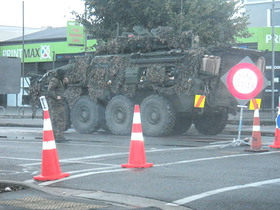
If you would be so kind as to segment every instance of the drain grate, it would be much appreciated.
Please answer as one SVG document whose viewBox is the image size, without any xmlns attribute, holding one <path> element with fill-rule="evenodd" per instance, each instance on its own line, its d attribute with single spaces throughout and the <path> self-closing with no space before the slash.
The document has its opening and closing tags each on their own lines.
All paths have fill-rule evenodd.
<svg viewBox="0 0 280 210">
<path fill-rule="evenodd" d="M 45 210 L 49 209 L 53 209 L 53 210 L 57 209 L 64 210 L 62 209 L 69 210 L 73 209 L 78 210 L 92 209 L 101 208 L 106 208 L 109 206 L 97 205 L 96 205 L 81 203 L 66 201 L 62 201 L 47 199 L 44 198 L 31 196 L 32 197 L 27 197 L 20 199 L 1 201 L 0 200 L 0 204 L 3 205 L 18 207 L 29 209 Z"/>
<path fill-rule="evenodd" d="M 22 185 L 14 184 L 4 183 L 0 183 L 0 193 L 10 192 L 13 191 L 17 191 L 26 189 L 27 187 Z M 0 174 L 16 173 L 16 172 L 1 170 Z"/>
</svg>

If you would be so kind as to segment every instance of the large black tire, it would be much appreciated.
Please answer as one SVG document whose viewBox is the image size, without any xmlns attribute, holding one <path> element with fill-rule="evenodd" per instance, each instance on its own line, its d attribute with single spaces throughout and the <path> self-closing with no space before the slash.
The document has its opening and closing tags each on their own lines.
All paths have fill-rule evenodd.
<svg viewBox="0 0 280 210">
<path fill-rule="evenodd" d="M 184 117 L 176 116 L 175 125 L 173 131 L 174 134 L 182 134 L 188 131 L 192 124 L 192 119 L 189 117 Z"/>
<path fill-rule="evenodd" d="M 198 116 L 194 121 L 195 127 L 198 132 L 205 135 L 216 135 L 222 132 L 225 127 L 227 123 L 228 117 L 228 112 L 226 111 L 221 111 L 219 112 L 205 113 L 201 115 Z"/>
<path fill-rule="evenodd" d="M 143 130 L 143 133 L 148 136 L 164 136 L 169 135 L 171 134 L 175 124 L 175 111 L 172 103 L 166 98 L 162 96 L 156 95 L 151 95 L 144 99 L 140 106 L 141 110 L 141 118 Z"/>
<path fill-rule="evenodd" d="M 118 135 L 127 135 L 131 134 L 132 122 L 133 121 L 134 105 L 130 98 L 120 95 L 119 95 L 112 98 L 106 107 L 105 117 L 108 128 L 113 134 Z"/>
<path fill-rule="evenodd" d="M 79 133 L 84 134 L 88 134 L 92 133 L 98 129 L 99 129 L 100 125 L 100 120 L 103 118 L 101 117 L 102 113 L 101 106 L 92 101 L 88 96 L 82 96 L 76 103 L 73 108 L 71 112 L 71 119 L 73 126 Z"/>
</svg>

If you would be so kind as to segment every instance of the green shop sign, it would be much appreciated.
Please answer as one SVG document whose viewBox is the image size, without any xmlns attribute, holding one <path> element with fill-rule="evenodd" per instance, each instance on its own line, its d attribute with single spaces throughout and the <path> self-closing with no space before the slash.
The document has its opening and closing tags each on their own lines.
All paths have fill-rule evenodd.
<svg viewBox="0 0 280 210">
<path fill-rule="evenodd" d="M 84 52 L 84 48 L 80 46 L 69 46 L 67 42 L 66 41 L 64 42 L 49 42 L 37 44 L 27 44 L 24 46 L 24 50 L 22 49 L 22 45 L 20 45 L 0 46 L 0 56 L 9 57 L 18 57 L 22 59 L 24 55 L 24 62 L 28 63 L 29 62 L 49 62 L 55 60 L 55 55 L 62 54 L 69 54 L 80 53 Z M 96 44 L 96 40 L 88 40 L 87 42 L 89 46 L 95 45 Z"/>
<path fill-rule="evenodd" d="M 84 27 L 78 23 L 74 21 L 68 21 L 67 24 L 67 41 L 69 45 L 76 46 L 84 46 L 85 42 L 85 38 Z"/>
<path fill-rule="evenodd" d="M 252 28 L 248 28 L 250 33 L 254 34 L 253 35 L 252 37 L 248 38 L 239 39 L 237 40 L 241 43 L 257 43 L 258 49 L 259 50 L 267 50 L 271 51 L 272 49 L 272 28 L 270 27 L 250 27 Z M 275 51 L 280 51 L 280 29 L 279 27 L 275 27 L 275 35 L 274 39 L 275 43 Z"/>
</svg>

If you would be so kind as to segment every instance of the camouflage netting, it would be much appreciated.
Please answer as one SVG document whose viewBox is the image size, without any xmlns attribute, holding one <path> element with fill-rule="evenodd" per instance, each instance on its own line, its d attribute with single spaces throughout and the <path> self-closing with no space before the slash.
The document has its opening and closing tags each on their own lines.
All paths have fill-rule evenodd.
<svg viewBox="0 0 280 210">
<path fill-rule="evenodd" d="M 201 68 L 201 63 L 203 56 L 205 53 L 205 49 L 199 48 L 200 49 L 189 50 L 185 50 L 179 60 L 173 63 L 167 63 L 163 64 L 159 63 L 146 66 L 129 64 L 130 58 L 129 56 L 116 55 L 106 56 L 98 56 L 94 58 L 90 68 L 89 79 L 89 86 L 88 84 L 90 98 L 97 102 L 98 99 L 103 100 L 111 97 L 110 93 L 115 94 L 124 94 L 128 96 L 133 97 L 138 89 L 148 88 L 158 93 L 168 94 L 183 93 L 191 94 L 191 85 L 190 78 L 194 77 Z M 125 69 L 130 66 L 140 67 L 145 69 L 145 75 L 142 75 L 143 79 L 143 83 L 133 84 L 125 84 Z M 170 80 L 170 76 L 165 73 L 171 68 L 179 74 L 176 77 L 176 82 L 171 86 L 165 84 Z"/>
<path fill-rule="evenodd" d="M 99 99 L 104 100 L 111 95 L 107 95 L 109 91 L 115 94 L 120 92 L 124 84 L 124 77 L 125 69 L 128 65 L 129 57 L 123 56 L 96 56 L 91 64 L 91 70 L 89 74 L 89 81 L 88 85 L 89 93 L 90 98 L 96 101 Z"/>
<path fill-rule="evenodd" d="M 161 47 L 161 44 L 159 40 L 153 37 L 146 37 L 134 36 L 132 37 L 118 37 L 115 39 L 107 43 L 103 43 L 99 45 L 96 48 L 96 53 L 97 55 L 118 54 L 128 53 L 137 52 L 150 52 L 154 50 L 155 49 L 163 49 L 167 46 Z"/>
<path fill-rule="evenodd" d="M 37 107 L 41 107 L 39 96 L 44 96 L 46 95 L 47 87 L 49 80 L 49 75 L 52 75 L 52 72 L 50 72 L 46 74 L 42 76 L 42 75 L 29 74 L 28 76 L 30 79 L 30 84 L 28 92 L 29 92 L 30 98 L 30 105 L 31 103 L 33 114 L 32 112 L 33 117 L 35 117 L 36 109 Z"/>
<path fill-rule="evenodd" d="M 161 66 L 156 65 L 152 66 L 147 69 L 146 78 L 148 78 L 148 82 L 147 86 L 148 86 L 156 92 L 159 93 L 171 95 L 176 93 L 177 94 L 184 93 L 191 94 L 191 87 L 190 78 L 194 77 L 201 68 L 202 63 L 201 62 L 202 58 L 205 53 L 205 49 L 201 48 L 200 49 L 190 50 L 186 50 L 184 56 L 180 59 L 181 61 L 175 64 L 175 68 L 178 69 L 177 79 L 173 86 L 166 87 L 162 85 L 169 79 L 165 72 L 165 68 Z"/>
<path fill-rule="evenodd" d="M 156 65 L 152 65 L 146 69 L 146 81 L 160 85 L 163 85 L 167 80 L 168 82 L 169 78 L 166 74 L 166 68 L 163 66 Z"/>
<path fill-rule="evenodd" d="M 194 44 L 193 40 L 194 36 L 191 31 L 183 32 L 179 36 L 172 27 L 163 27 L 159 27 L 151 30 L 151 33 L 143 35 L 121 36 L 107 43 L 99 44 L 96 48 L 96 55 L 118 54 L 138 52 L 142 52 L 142 53 L 155 51 L 158 50 L 184 49 L 191 48 Z M 199 43 L 195 43 L 196 46 Z"/>
<path fill-rule="evenodd" d="M 190 31 L 182 32 L 181 35 L 178 36 L 178 35 L 172 27 L 165 27 L 159 26 L 158 28 L 154 29 L 151 31 L 154 36 L 158 39 L 159 39 L 162 44 L 167 45 L 169 49 L 187 49 L 195 46 L 192 46 L 193 42 L 192 43 L 193 37 L 193 33 Z"/>
<path fill-rule="evenodd" d="M 79 98 L 82 94 L 82 89 L 81 87 L 69 86 L 68 86 L 64 93 L 64 95 L 66 99 L 66 101 L 67 101 L 70 108 L 71 109 L 72 109 Z"/>
<path fill-rule="evenodd" d="M 87 77 L 91 60 L 92 60 L 92 56 L 90 55 L 84 55 L 86 56 L 77 57 L 75 58 L 75 62 L 73 62 L 70 66 L 69 64 L 66 70 L 66 77 L 69 79 L 69 83 L 65 91 L 64 95 L 68 104 L 70 108 L 74 108 L 73 107 L 79 98 L 82 94 L 82 87 L 85 87 L 87 83 L 88 77 Z"/>
<path fill-rule="evenodd" d="M 78 57 L 71 63 L 60 68 L 65 69 L 70 82 L 65 92 L 66 99 L 71 109 L 82 94 L 88 94 L 90 98 L 96 102 L 107 101 L 115 94 L 123 94 L 132 97 L 137 93 L 137 90 L 149 88 L 157 93 L 169 94 L 182 93 L 191 94 L 191 78 L 194 77 L 201 68 L 202 59 L 206 51 L 204 48 L 198 48 L 194 43 L 194 35 L 190 32 L 184 32 L 178 36 L 175 32 L 172 27 L 159 27 L 150 31 L 139 35 L 120 37 L 105 44 L 98 45 L 95 55 L 87 55 Z M 57 69 L 53 69 L 41 82 L 37 79 L 31 82 L 30 93 L 33 107 L 39 106 L 39 96 L 43 95 L 46 90 L 48 79 Z M 168 58 L 177 58 L 169 62 L 167 61 L 161 63 L 161 56 L 157 57 L 158 62 L 145 64 L 132 62 L 138 59 L 142 59 L 143 52 L 164 52 Z M 136 84 L 126 84 L 125 79 L 126 68 L 140 68 L 145 72 L 140 76 L 143 81 Z M 174 83 L 172 83 L 172 75 L 167 74 L 168 71 L 175 71 Z M 137 28 L 136 32 L 139 32 L 139 28 Z"/>
<path fill-rule="evenodd" d="M 84 56 L 76 57 L 75 59 L 75 63 L 72 64 L 74 65 L 69 65 L 69 66 L 66 70 L 66 77 L 68 77 L 70 84 L 74 84 L 79 85 L 77 84 L 84 86 L 87 82 L 87 76 L 90 63 L 92 59 L 92 56 L 90 55 L 86 55 Z"/>
<path fill-rule="evenodd" d="M 30 77 L 30 85 L 29 89 L 30 101 L 31 106 L 32 104 L 32 109 L 33 113 L 36 113 L 36 107 L 38 107 L 40 106 L 40 102 L 39 97 L 41 96 L 42 92 L 44 92 L 41 87 L 41 82 L 40 84 L 39 80 L 41 77 L 41 75 L 29 75 Z"/>
</svg>

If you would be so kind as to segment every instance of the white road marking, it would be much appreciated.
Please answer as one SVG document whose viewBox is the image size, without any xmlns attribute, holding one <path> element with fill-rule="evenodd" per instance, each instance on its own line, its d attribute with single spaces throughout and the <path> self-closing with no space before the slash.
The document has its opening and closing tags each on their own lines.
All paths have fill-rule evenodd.
<svg viewBox="0 0 280 210">
<path fill-rule="evenodd" d="M 41 159 L 37 159 L 27 158 L 22 158 L 12 157 L 8 157 L 4 156 L 6 157 L 0 157 L 0 159 L 4 159 L 17 160 L 33 161 L 41 161 Z"/>
<path fill-rule="evenodd" d="M 130 169 L 121 168 L 121 166 L 112 164 L 94 163 L 89 163 L 82 160 L 99 159 L 97 158 L 113 157 L 123 155 L 128 155 L 128 152 L 123 152 L 121 153 L 112 153 L 81 157 L 73 158 L 63 159 L 59 162 L 70 163 L 93 164 L 104 166 L 104 167 L 72 171 L 70 171 L 70 176 L 59 180 L 49 181 L 38 184 L 42 186 L 47 186 L 52 184 L 69 180 L 97 174 L 102 174 L 122 172 L 130 170 Z M 183 198 L 176 200 L 166 204 L 166 205 L 171 206 L 177 206 L 182 205 L 210 196 L 226 192 L 252 187 L 258 187 L 264 185 L 272 184 L 280 182 L 280 178 L 276 178 L 278 179 L 274 179 L 240 185 L 233 186 L 212 190 Z M 251 153 L 241 154 L 227 155 L 214 157 L 210 157 L 194 159 L 171 162 L 159 164 L 155 164 L 154 167 L 159 167 L 173 165 L 184 164 L 196 162 L 208 161 L 215 160 L 219 160 L 229 158 L 241 157 L 263 155 L 267 155 L 275 153 L 279 153 L 280 151 L 270 151 L 272 152 L 260 153 Z M 210 146 L 187 148 L 158 149 L 154 148 L 146 151 L 146 153 L 158 152 L 167 151 L 192 150 L 218 148 L 222 145 L 210 145 Z M 29 161 L 36 161 L 36 163 L 24 164 L 19 165 L 24 166 L 41 165 L 41 159 L 22 158 L 8 157 L 0 157 L 0 159 L 7 159 Z M 27 180 L 24 182 L 34 182 L 34 180 Z M 106 165 L 109 167 L 105 167 Z"/>
<path fill-rule="evenodd" d="M 74 162 L 80 163 L 84 163 L 82 162 L 76 162 L 80 160 L 92 159 L 96 159 L 100 158 L 117 156 L 122 155 L 127 155 L 130 153 L 126 152 L 122 152 L 120 153 L 116 153 L 102 154 L 98 155 L 88 156 L 73 158 L 64 159 L 60 160 L 60 163 L 76 163 Z M 146 153 L 159 152 L 165 151 L 188 150 L 192 150 L 196 148 L 180 148 L 162 149 L 157 149 L 153 148 L 152 150 L 146 150 Z M 40 162 L 32 163 L 22 164 L 19 166 L 28 166 L 41 165 L 41 163 L 41 160 L 33 159 L 39 161 L 40 161 Z M 205 146 L 203 147 L 198 147 L 195 149 L 206 149 L 216 147 L 218 146 Z M 1 158 L 6 158 L 4 157 L 0 157 Z M 12 157 L 9 159 L 13 159 Z M 16 157 L 15 159 L 17 159 Z M 28 160 L 27 158 L 26 160 Z"/>
<path fill-rule="evenodd" d="M 202 161 L 215 160 L 228 158 L 239 157 L 247 156 L 258 155 L 264 155 L 268 154 L 279 153 L 280 151 L 270 151 L 272 152 L 258 153 L 253 153 L 243 154 L 229 155 L 213 157 L 204 158 L 194 159 L 178 161 L 169 163 L 157 164 L 153 166 L 162 166 L 175 165 L 189 163 Z"/>
<path fill-rule="evenodd" d="M 120 168 L 120 166 L 119 165 L 115 165 L 115 166 L 108 167 L 96 168 L 87 169 L 72 171 L 67 171 L 67 173 L 74 174 L 75 173 L 79 173 L 89 171 L 93 171 L 102 170 L 107 169 L 105 170 L 112 169 Z"/>
<path fill-rule="evenodd" d="M 174 201 L 172 203 L 168 203 L 165 205 L 172 206 L 177 206 L 186 204 L 191 202 L 197 200 L 210 196 L 221 193 L 230 191 L 235 190 L 252 187 L 258 187 L 263 185 L 272 184 L 280 182 L 280 178 L 276 178 L 278 179 L 274 179 L 257 182 L 241 185 L 239 185 L 228 187 L 218 189 L 201 193 L 196 195 L 191 196 Z"/>
<path fill-rule="evenodd" d="M 229 158 L 237 157 L 250 156 L 263 155 L 276 153 L 280 153 L 280 151 L 271 151 L 273 152 L 257 153 L 240 154 L 234 155 L 230 155 L 214 157 L 204 158 L 194 159 L 182 161 L 173 162 L 169 163 L 159 164 L 155 164 L 154 167 L 159 167 L 168 165 L 172 165 L 195 162 L 204 161 L 215 160 Z M 128 169 L 121 168 L 112 170 L 106 170 L 96 171 L 94 170 L 99 170 L 98 168 L 96 169 L 89 169 L 89 172 L 79 174 L 72 176 L 70 172 L 70 176 L 65 178 L 53 181 L 49 181 L 39 184 L 45 186 L 60 182 L 68 180 L 82 177 L 97 174 L 102 174 L 127 171 Z M 77 173 L 83 172 L 83 170 L 78 170 L 74 172 Z M 32 180 L 26 180 L 26 182 L 32 182 Z"/>
<path fill-rule="evenodd" d="M 43 183 L 37 184 L 41 186 L 46 186 L 59 182 L 68 180 L 82 177 L 96 174 L 111 173 L 117 172 L 130 170 L 131 169 L 122 168 L 118 168 L 120 169 L 110 170 L 99 171 L 89 172 L 85 173 L 72 176 L 70 173 L 70 176 L 62 179 L 51 181 L 47 181 Z M 30 182 L 30 180 L 25 181 L 28 182 Z"/>
</svg>

